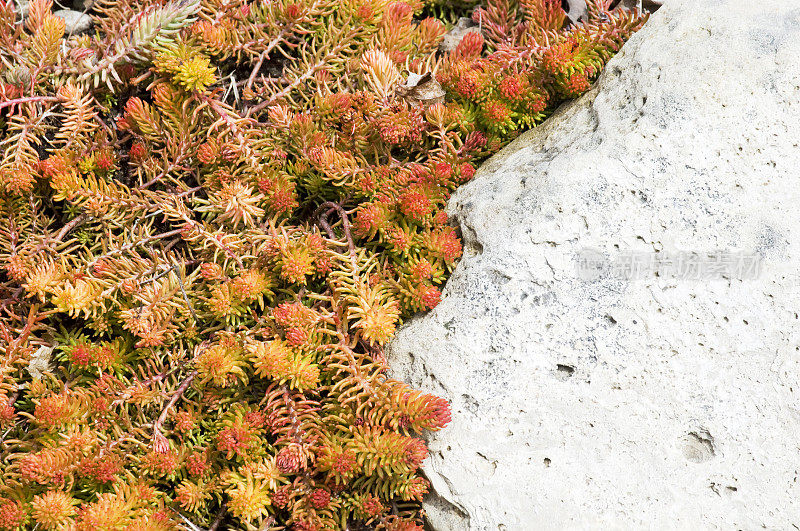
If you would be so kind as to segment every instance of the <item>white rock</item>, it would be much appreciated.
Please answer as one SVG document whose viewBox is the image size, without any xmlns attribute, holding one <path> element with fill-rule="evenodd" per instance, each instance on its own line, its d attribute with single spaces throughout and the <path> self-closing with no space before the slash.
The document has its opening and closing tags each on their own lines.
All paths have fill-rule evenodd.
<svg viewBox="0 0 800 531">
<path fill-rule="evenodd" d="M 78 11 L 64 9 L 53 12 L 53 14 L 64 19 L 66 24 L 65 27 L 65 34 L 70 35 L 68 34 L 77 35 L 89 31 L 92 26 L 92 21 L 91 16 Z"/>
<path fill-rule="evenodd" d="M 463 38 L 469 33 L 480 33 L 481 31 L 478 25 L 469 18 L 461 17 L 453 28 L 445 34 L 439 48 L 442 53 L 449 53 L 456 49 L 456 48 Z"/>
<path fill-rule="evenodd" d="M 800 149 L 800 3 L 780 0 L 674 0 L 667 2 L 609 64 L 595 89 L 507 148 L 482 167 L 475 180 L 455 193 L 449 207 L 464 232 L 465 256 L 448 283 L 440 306 L 402 329 L 390 347 L 394 375 L 452 400 L 453 423 L 432 437 L 425 471 L 436 491 L 425 504 L 435 530 L 642 529 L 794 529 L 800 522 Z M 739 251 L 760 258 L 760 275 L 742 280 L 704 271 L 704 281 L 651 275 L 629 281 L 604 273 L 598 278 L 579 274 L 575 256 L 593 248 L 612 260 L 630 253 Z"/>
<path fill-rule="evenodd" d="M 27 369 L 33 379 L 38 380 L 42 378 L 46 372 L 51 372 L 50 363 L 55 346 L 48 346 L 42 345 L 34 352 L 29 361 Z"/>
<path fill-rule="evenodd" d="M 586 0 L 566 0 L 566 12 L 569 19 L 574 23 L 579 21 L 585 19 L 588 13 L 586 2 Z"/>
<path fill-rule="evenodd" d="M 22 19 L 26 18 L 29 11 L 29 0 L 15 0 L 15 11 Z"/>
</svg>

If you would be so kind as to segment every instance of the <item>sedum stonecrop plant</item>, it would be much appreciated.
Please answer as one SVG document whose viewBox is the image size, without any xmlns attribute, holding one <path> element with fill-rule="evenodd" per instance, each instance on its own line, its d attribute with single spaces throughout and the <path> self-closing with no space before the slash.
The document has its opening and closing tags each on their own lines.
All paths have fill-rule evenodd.
<svg viewBox="0 0 800 531">
<path fill-rule="evenodd" d="M 426 15 L 442 7 L 415 0 L 171 0 L 99 0 L 93 5 L 94 33 L 70 36 L 48 0 L 33 0 L 23 23 L 12 0 L 0 0 L 0 258 L 0 349 L 0 529 L 154 530 L 169 529 L 421 529 L 420 501 L 429 484 L 417 472 L 428 451 L 419 433 L 444 427 L 451 418 L 447 402 L 388 377 L 383 348 L 403 318 L 438 305 L 441 286 L 461 254 L 461 244 L 443 209 L 451 191 L 474 175 L 477 162 L 547 116 L 561 102 L 585 92 L 610 57 L 647 18 L 640 12 L 611 9 L 608 0 L 592 0 L 586 21 L 568 25 L 558 0 L 493 0 L 470 11 L 482 33 L 469 33 L 451 53 L 438 52 L 447 25 Z"/>
</svg>

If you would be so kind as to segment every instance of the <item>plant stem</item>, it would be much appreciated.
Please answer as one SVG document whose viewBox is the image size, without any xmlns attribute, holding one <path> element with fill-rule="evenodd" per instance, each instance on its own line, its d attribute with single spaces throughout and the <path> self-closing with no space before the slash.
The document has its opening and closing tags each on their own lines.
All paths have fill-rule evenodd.
<svg viewBox="0 0 800 531">
<path fill-rule="evenodd" d="M 59 101 L 59 98 L 54 96 L 32 96 L 28 97 L 20 98 L 17 99 L 0 102 L 0 109 L 10 106 L 18 104 L 36 102 L 52 102 Z"/>
</svg>

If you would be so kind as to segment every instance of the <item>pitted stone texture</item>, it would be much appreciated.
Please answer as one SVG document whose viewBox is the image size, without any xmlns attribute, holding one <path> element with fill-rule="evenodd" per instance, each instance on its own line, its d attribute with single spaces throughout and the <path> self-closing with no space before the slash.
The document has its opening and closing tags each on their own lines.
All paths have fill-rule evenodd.
<svg viewBox="0 0 800 531">
<path fill-rule="evenodd" d="M 435 530 L 628 529 L 790 529 L 800 524 L 800 121 L 800 3 L 777 0 L 668 1 L 608 65 L 596 88 L 490 160 L 451 200 L 450 211 L 462 227 L 466 255 L 449 281 L 439 307 L 403 328 L 389 348 L 395 376 L 452 400 L 453 423 L 430 438 L 431 456 L 424 467 L 435 492 L 425 504 Z M 627 281 L 613 276 L 584 281 L 577 271 L 575 255 L 592 248 L 611 258 L 627 252 L 740 251 L 761 257 L 761 272 L 756 278 L 695 280 L 651 276 Z"/>
</svg>

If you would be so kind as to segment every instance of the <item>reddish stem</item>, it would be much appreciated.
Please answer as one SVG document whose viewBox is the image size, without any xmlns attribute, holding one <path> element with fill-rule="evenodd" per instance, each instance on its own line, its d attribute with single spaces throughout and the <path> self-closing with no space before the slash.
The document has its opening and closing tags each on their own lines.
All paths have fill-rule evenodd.
<svg viewBox="0 0 800 531">
<path fill-rule="evenodd" d="M 0 109 L 10 106 L 18 104 L 34 102 L 52 102 L 59 101 L 59 98 L 54 96 L 32 96 L 28 97 L 20 98 L 17 99 L 0 102 Z"/>
<path fill-rule="evenodd" d="M 183 395 L 197 374 L 196 370 L 190 373 L 183 381 L 171 398 L 156 421 L 153 425 L 154 437 L 156 444 L 160 443 L 164 437 L 160 432 L 161 427 L 165 421 L 169 411 Z"/>
<path fill-rule="evenodd" d="M 352 258 L 355 258 L 356 254 L 354 241 L 351 234 L 349 218 L 340 204 L 329 201 L 320 205 L 319 210 L 326 208 L 331 209 L 319 215 L 320 224 L 326 231 L 329 235 L 333 233 L 327 220 L 328 213 L 332 210 L 336 211 L 342 219 L 342 223 L 343 229 L 350 253 Z"/>
<path fill-rule="evenodd" d="M 54 241 L 59 242 L 72 230 L 86 221 L 89 217 L 85 214 L 81 214 L 63 226 L 55 237 Z"/>
</svg>

